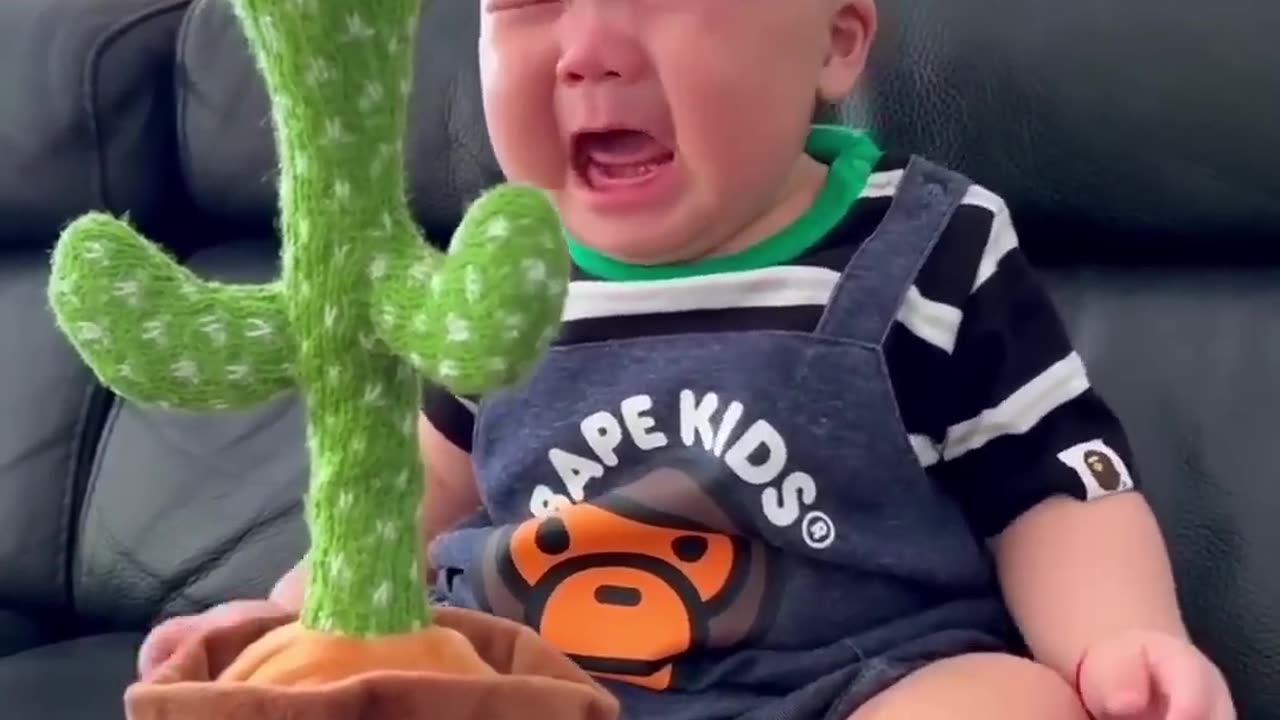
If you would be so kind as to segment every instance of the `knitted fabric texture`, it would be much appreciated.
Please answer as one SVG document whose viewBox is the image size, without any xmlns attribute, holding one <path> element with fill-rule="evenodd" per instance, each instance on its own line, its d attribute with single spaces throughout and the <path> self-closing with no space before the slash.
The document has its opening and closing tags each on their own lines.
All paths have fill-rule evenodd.
<svg viewBox="0 0 1280 720">
<path fill-rule="evenodd" d="M 422 239 L 404 196 L 404 136 L 420 0 L 232 0 L 272 99 L 273 124 L 280 161 L 281 277 L 264 286 L 225 285 L 198 278 L 117 218 L 88 214 L 67 227 L 54 252 L 49 298 L 60 327 L 104 384 L 138 403 L 193 410 L 243 408 L 296 388 L 305 399 L 311 474 L 306 510 L 312 541 L 309 584 L 301 621 L 306 628 L 355 637 L 380 637 L 422 629 L 432 621 L 422 582 L 419 523 L 424 484 L 416 434 L 420 385 L 423 375 L 462 394 L 478 393 L 518 381 L 544 351 L 559 322 L 568 281 L 569 261 L 559 220 L 542 192 L 509 184 L 487 192 L 470 208 L 445 256 Z"/>
</svg>

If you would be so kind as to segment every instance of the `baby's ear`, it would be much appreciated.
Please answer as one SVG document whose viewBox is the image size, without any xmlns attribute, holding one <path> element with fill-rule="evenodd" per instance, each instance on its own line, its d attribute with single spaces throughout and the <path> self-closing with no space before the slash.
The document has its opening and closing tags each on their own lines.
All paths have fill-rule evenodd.
<svg viewBox="0 0 1280 720">
<path fill-rule="evenodd" d="M 829 51 L 820 75 L 818 91 L 820 99 L 833 103 L 841 101 L 851 93 L 864 71 L 877 28 L 877 12 L 874 0 L 832 0 L 829 43 Z"/>
</svg>

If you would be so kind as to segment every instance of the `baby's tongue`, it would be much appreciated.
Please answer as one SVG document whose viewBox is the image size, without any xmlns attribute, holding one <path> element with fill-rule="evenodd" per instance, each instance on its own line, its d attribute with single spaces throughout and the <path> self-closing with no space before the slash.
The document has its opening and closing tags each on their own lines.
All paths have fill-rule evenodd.
<svg viewBox="0 0 1280 720">
<path fill-rule="evenodd" d="M 615 130 L 587 135 L 583 139 L 583 149 L 592 162 L 605 165 L 633 165 L 658 162 L 670 154 L 669 150 L 645 132 L 633 130 Z"/>
</svg>

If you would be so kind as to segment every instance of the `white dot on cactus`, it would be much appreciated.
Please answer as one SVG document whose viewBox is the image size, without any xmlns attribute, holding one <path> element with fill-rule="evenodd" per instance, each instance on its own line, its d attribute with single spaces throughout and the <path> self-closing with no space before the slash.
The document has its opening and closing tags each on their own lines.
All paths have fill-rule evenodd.
<svg viewBox="0 0 1280 720">
<path fill-rule="evenodd" d="M 385 256 L 377 255 L 370 264 L 369 273 L 370 277 L 375 280 L 379 280 L 385 276 L 388 268 L 388 260 Z"/>
<path fill-rule="evenodd" d="M 346 18 L 346 39 L 354 41 L 365 41 L 374 36 L 374 32 L 358 14 L 352 13 Z"/>
<path fill-rule="evenodd" d="M 436 273 L 431 280 L 431 290 L 434 296 L 438 296 L 442 294 L 445 286 L 445 276 L 441 273 Z"/>
<path fill-rule="evenodd" d="M 416 281 L 420 283 L 426 283 L 432 280 L 431 266 L 426 260 L 415 263 L 410 269 L 410 276 Z"/>
<path fill-rule="evenodd" d="M 446 318 L 447 336 L 448 342 L 464 342 L 471 338 L 471 329 L 469 323 L 463 318 L 451 314 Z"/>
<path fill-rule="evenodd" d="M 410 565 L 408 569 L 408 577 L 413 581 L 418 583 L 421 579 L 421 571 L 416 562 Z"/>
<path fill-rule="evenodd" d="M 332 73 L 329 67 L 324 61 L 314 57 L 310 62 L 307 74 L 307 80 L 314 88 L 328 81 L 331 77 Z"/>
<path fill-rule="evenodd" d="M 245 333 L 247 337 L 256 338 L 270 337 L 274 331 L 272 326 L 267 322 L 258 318 L 249 318 L 246 322 L 246 331 Z"/>
<path fill-rule="evenodd" d="M 329 568 L 331 575 L 338 579 L 344 578 L 348 573 L 348 568 L 344 554 L 338 551 L 331 559 L 329 564 Z"/>
<path fill-rule="evenodd" d="M 465 291 L 468 301 L 473 303 L 478 302 L 482 299 L 484 292 L 484 282 L 479 270 L 474 267 L 467 267 L 464 279 Z"/>
<path fill-rule="evenodd" d="M 370 334 L 362 333 L 358 336 L 358 340 L 362 348 L 368 352 L 376 348 L 376 340 L 374 336 Z"/>
<path fill-rule="evenodd" d="M 326 374 L 330 382 L 336 383 L 341 380 L 342 371 L 341 366 L 334 365 L 327 368 Z"/>
<path fill-rule="evenodd" d="M 381 384 L 375 382 L 366 386 L 363 397 L 363 401 L 369 405 L 381 405 L 384 394 L 384 389 Z"/>
<path fill-rule="evenodd" d="M 405 436 L 410 438 L 416 436 L 416 418 L 409 416 L 403 421 L 401 428 L 402 432 Z"/>
<path fill-rule="evenodd" d="M 485 227 L 485 237 L 492 240 L 504 239 L 509 236 L 511 229 L 510 222 L 504 217 L 499 216 L 492 219 Z"/>
<path fill-rule="evenodd" d="M 191 383 L 198 381 L 199 377 L 198 367 L 194 361 L 189 359 L 183 359 L 174 363 L 170 368 L 172 373 L 175 378 Z"/>
<path fill-rule="evenodd" d="M 203 332 L 207 334 L 214 343 L 219 346 L 225 344 L 226 338 L 226 329 L 225 324 L 220 317 L 210 315 L 202 318 L 198 321 L 198 326 Z"/>
<path fill-rule="evenodd" d="M 140 294 L 140 284 L 136 281 L 128 280 L 115 283 L 113 290 L 113 294 L 117 297 L 124 299 L 129 305 L 134 306 L 138 305 Z"/>
<path fill-rule="evenodd" d="M 497 357 L 493 357 L 488 360 L 489 368 L 498 372 L 505 372 L 508 368 L 508 363 L 503 358 Z"/>
<path fill-rule="evenodd" d="M 94 343 L 103 341 L 107 336 L 102 326 L 92 322 L 81 321 L 75 325 L 75 334 L 81 342 Z"/>
<path fill-rule="evenodd" d="M 227 401 L 222 399 L 217 399 L 212 401 L 211 405 L 213 409 L 220 410 L 224 410 L 229 408 L 231 404 Z"/>
<path fill-rule="evenodd" d="M 332 329 L 336 323 L 338 314 L 337 309 L 334 305 L 329 305 L 325 307 L 324 314 L 324 323 L 327 328 Z"/>
<path fill-rule="evenodd" d="M 396 533 L 394 525 L 390 520 L 382 519 L 377 521 L 378 534 L 385 540 L 391 540 L 396 537 Z"/>
<path fill-rule="evenodd" d="M 381 316 L 382 316 L 382 320 L 385 327 L 393 327 L 397 321 L 397 316 L 394 308 L 388 306 L 383 308 Z"/>
<path fill-rule="evenodd" d="M 333 192 L 335 199 L 341 202 L 345 202 L 350 198 L 351 192 L 351 187 L 349 183 L 344 180 L 339 180 L 334 183 Z"/>
<path fill-rule="evenodd" d="M 415 332 L 423 333 L 427 332 L 430 327 L 431 322 L 429 317 L 425 315 L 419 315 L 414 317 L 413 324 Z"/>
<path fill-rule="evenodd" d="M 187 299 L 192 299 L 199 295 L 200 291 L 200 287 L 195 282 L 185 282 L 180 285 L 179 291 L 182 296 Z"/>
<path fill-rule="evenodd" d="M 142 328 L 142 338 L 157 344 L 164 344 L 166 340 L 165 335 L 165 327 L 167 319 L 155 319 L 144 322 Z"/>
<path fill-rule="evenodd" d="M 336 118 L 330 118 L 325 121 L 324 128 L 324 135 L 327 140 L 334 143 L 345 141 L 347 136 L 346 132 L 340 120 Z"/>
<path fill-rule="evenodd" d="M 250 369 L 247 365 L 239 364 L 228 366 L 226 370 L 228 378 L 233 381 L 242 381 L 247 380 L 250 376 Z"/>
<path fill-rule="evenodd" d="M 97 260 L 102 258 L 105 254 L 104 246 L 99 241 L 89 241 L 84 244 L 82 251 L 82 255 L 87 259 Z"/>
<path fill-rule="evenodd" d="M 368 81 L 365 86 L 358 101 L 360 109 L 364 111 L 368 111 L 372 109 L 381 102 L 385 94 L 383 87 L 378 83 L 374 81 Z"/>
<path fill-rule="evenodd" d="M 121 378 L 126 378 L 130 379 L 134 377 L 134 374 L 131 365 L 128 363 L 123 363 L 116 367 L 116 375 Z"/>
<path fill-rule="evenodd" d="M 442 378 L 453 378 L 457 376 L 460 371 L 457 364 L 452 361 L 445 360 L 440 363 L 437 371 L 439 376 Z"/>
<path fill-rule="evenodd" d="M 523 261 L 522 266 L 527 284 L 532 285 L 545 283 L 548 275 L 548 269 L 545 263 L 536 259 L 527 259 Z"/>
<path fill-rule="evenodd" d="M 377 607 L 384 608 L 389 604 L 391 592 L 390 584 L 384 581 L 378 587 L 374 593 L 373 598 L 374 603 Z"/>
<path fill-rule="evenodd" d="M 354 498 L 352 493 L 348 491 L 344 491 L 339 496 L 337 506 L 339 510 L 344 512 L 350 510 L 354 502 Z"/>
</svg>

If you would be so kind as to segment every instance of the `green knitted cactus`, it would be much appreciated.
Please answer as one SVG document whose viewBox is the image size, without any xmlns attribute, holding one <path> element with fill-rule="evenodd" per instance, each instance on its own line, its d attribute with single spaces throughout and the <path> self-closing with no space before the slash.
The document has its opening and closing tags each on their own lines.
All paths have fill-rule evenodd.
<svg viewBox="0 0 1280 720">
<path fill-rule="evenodd" d="M 422 375 L 462 393 L 478 393 L 518 380 L 546 348 L 563 308 L 569 264 L 558 218 L 541 192 L 512 185 L 486 192 L 469 210 L 446 256 L 428 248 L 412 219 L 405 198 L 403 158 L 408 96 L 421 0 L 232 0 L 269 90 L 281 171 L 282 275 L 276 283 L 260 286 L 224 285 L 198 278 L 119 220 L 95 213 L 68 226 L 54 253 L 50 299 L 60 326 L 95 372 L 118 393 L 141 403 L 188 409 L 242 408 L 296 387 L 305 398 L 312 477 L 306 510 L 313 545 L 303 627 L 349 636 L 376 637 L 418 630 L 431 622 L 420 571 L 419 512 L 424 493 L 415 422 Z"/>
</svg>

